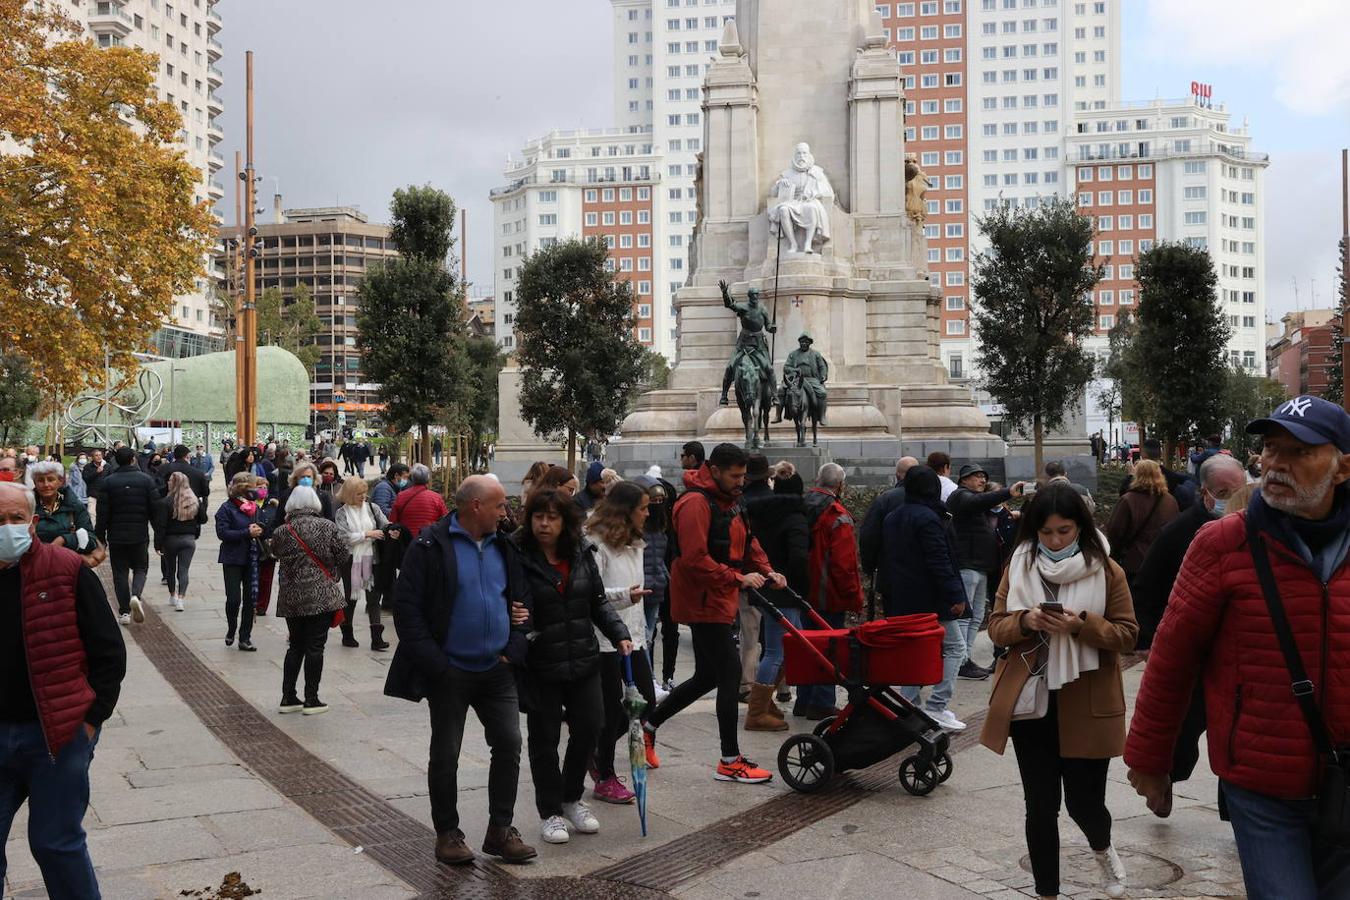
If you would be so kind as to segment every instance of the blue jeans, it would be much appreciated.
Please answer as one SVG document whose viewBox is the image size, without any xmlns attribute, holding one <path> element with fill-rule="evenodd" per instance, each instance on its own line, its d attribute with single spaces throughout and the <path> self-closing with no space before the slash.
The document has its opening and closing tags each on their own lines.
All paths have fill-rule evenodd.
<svg viewBox="0 0 1350 900">
<path fill-rule="evenodd" d="M 1350 848 L 1328 846 L 1314 835 L 1312 824 L 1315 814 L 1315 800 L 1285 800 L 1256 793 L 1221 781 L 1221 790 L 1226 802 L 1241 862 L 1249 900 L 1313 900 L 1350 896 Z"/>
<path fill-rule="evenodd" d="M 963 620 L 957 619 L 942 622 L 945 632 L 942 645 L 943 675 L 942 681 L 933 687 L 924 706 L 929 713 L 939 713 L 947 709 L 953 695 L 956 677 L 960 667 L 965 658 L 966 644 L 963 632 Z M 920 688 L 916 686 L 903 686 L 900 693 L 912 703 L 918 704 L 920 696 Z"/>
<path fill-rule="evenodd" d="M 646 645 L 648 649 L 649 659 L 653 658 L 652 649 L 656 627 L 659 620 L 661 604 L 659 598 L 654 602 L 649 598 L 644 603 L 644 612 L 646 632 Z"/>
<path fill-rule="evenodd" d="M 965 646 L 964 661 L 971 661 L 973 656 L 973 648 L 983 620 L 987 601 L 988 574 L 983 571 L 962 568 L 960 574 L 966 593 L 971 618 L 960 620 Z"/>
<path fill-rule="evenodd" d="M 0 884 L 8 868 L 4 848 L 15 814 L 26 799 L 29 805 L 28 833 L 30 849 L 41 870 L 48 894 L 52 900 L 97 900 L 100 895 L 82 824 L 89 800 L 89 771 L 98 735 L 89 740 L 82 725 L 73 739 L 60 752 L 54 762 L 50 759 L 40 725 L 36 722 L 12 723 L 0 722 Z"/>
<path fill-rule="evenodd" d="M 834 685 L 809 685 L 800 687 L 797 691 L 797 697 L 796 704 L 803 706 L 833 707 L 835 704 L 836 690 Z M 838 629 L 844 627 L 844 613 L 830 613 L 820 612 L 821 617 L 833 628 Z M 814 622 L 803 615 L 807 630 L 817 627 Z"/>
<path fill-rule="evenodd" d="M 763 654 L 756 672 L 755 682 L 762 685 L 775 684 L 784 661 L 783 638 L 787 630 L 776 619 L 766 613 L 764 619 L 764 639 Z M 795 607 L 778 607 L 787 620 L 796 627 L 801 628 L 801 612 Z"/>
</svg>

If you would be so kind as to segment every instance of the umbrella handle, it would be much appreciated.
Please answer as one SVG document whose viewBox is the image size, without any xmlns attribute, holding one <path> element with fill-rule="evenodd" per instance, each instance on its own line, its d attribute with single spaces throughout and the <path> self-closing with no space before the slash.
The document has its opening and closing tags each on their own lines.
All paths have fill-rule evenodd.
<svg viewBox="0 0 1350 900">
<path fill-rule="evenodd" d="M 625 683 L 630 686 L 634 684 L 634 679 L 632 671 L 631 655 L 623 655 L 623 667 Z"/>
</svg>

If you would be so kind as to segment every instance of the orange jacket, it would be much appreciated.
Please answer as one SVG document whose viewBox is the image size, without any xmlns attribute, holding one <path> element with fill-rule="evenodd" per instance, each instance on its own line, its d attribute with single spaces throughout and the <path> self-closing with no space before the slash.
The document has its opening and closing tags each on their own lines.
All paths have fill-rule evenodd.
<svg viewBox="0 0 1350 900">
<path fill-rule="evenodd" d="M 680 554 L 672 563 L 670 579 L 671 615 L 680 623 L 732 623 L 737 615 L 740 588 L 739 575 L 744 572 L 757 572 L 767 576 L 772 570 L 767 557 L 748 529 L 744 516 L 737 511 L 730 523 L 730 558 L 725 563 L 714 559 L 708 545 L 709 533 L 712 522 L 712 510 L 707 496 L 698 491 L 707 491 L 721 511 L 730 511 L 737 507 L 739 499 L 720 492 L 706 465 L 697 470 L 684 473 L 684 483 L 689 490 L 678 499 L 671 514 Z"/>
</svg>

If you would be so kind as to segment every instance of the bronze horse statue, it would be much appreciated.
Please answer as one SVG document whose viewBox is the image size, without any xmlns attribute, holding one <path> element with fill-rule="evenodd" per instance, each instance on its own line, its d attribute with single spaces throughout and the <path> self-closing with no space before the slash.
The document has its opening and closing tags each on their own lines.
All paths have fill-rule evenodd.
<svg viewBox="0 0 1350 900">
<path fill-rule="evenodd" d="M 810 419 L 812 435 L 812 446 L 818 446 L 818 425 L 825 412 L 806 389 L 801 377 L 796 371 L 789 369 L 784 372 L 784 404 L 783 415 L 794 422 L 796 428 L 798 448 L 806 446 L 805 440 L 806 418 Z"/>
<path fill-rule="evenodd" d="M 757 449 L 761 446 L 760 433 L 762 428 L 764 443 L 769 441 L 769 416 L 773 401 L 771 384 L 762 377 L 761 371 L 751 360 L 743 358 L 736 367 L 734 379 L 736 401 L 741 413 L 742 422 L 745 429 L 745 445 L 747 449 Z"/>
</svg>

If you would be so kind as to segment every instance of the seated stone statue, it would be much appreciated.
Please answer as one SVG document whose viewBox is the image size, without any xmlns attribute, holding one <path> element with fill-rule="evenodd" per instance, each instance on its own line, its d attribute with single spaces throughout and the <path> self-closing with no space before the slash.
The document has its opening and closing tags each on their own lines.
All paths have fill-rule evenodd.
<svg viewBox="0 0 1350 900">
<path fill-rule="evenodd" d="M 772 189 L 767 212 L 770 225 L 770 236 L 775 239 L 780 236 L 787 241 L 789 252 L 813 253 L 816 240 L 823 244 L 830 239 L 830 224 L 829 211 L 834 199 L 834 191 L 824 171 L 816 165 L 807 143 L 798 143 L 794 151 L 791 167 L 783 172 Z"/>
</svg>

